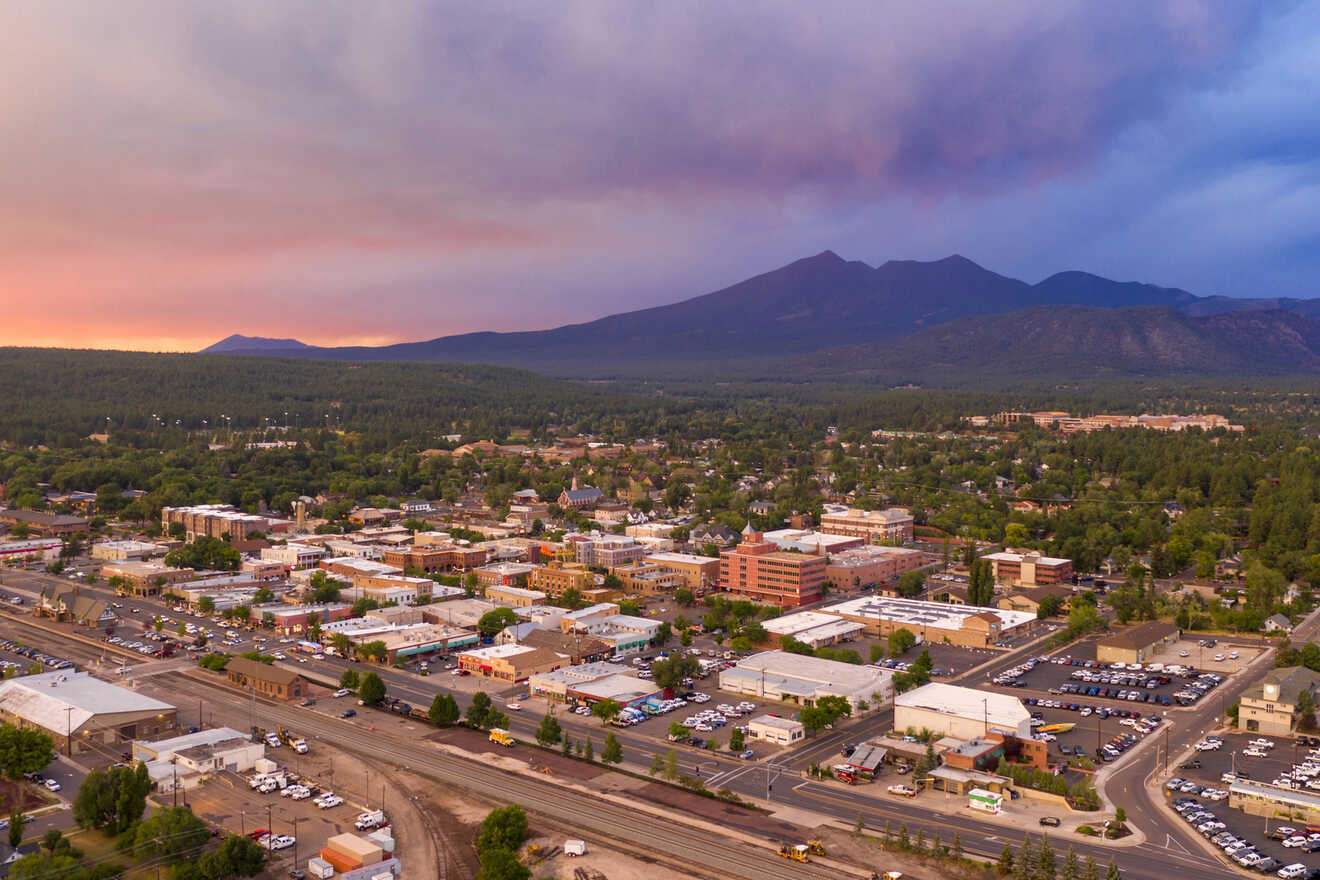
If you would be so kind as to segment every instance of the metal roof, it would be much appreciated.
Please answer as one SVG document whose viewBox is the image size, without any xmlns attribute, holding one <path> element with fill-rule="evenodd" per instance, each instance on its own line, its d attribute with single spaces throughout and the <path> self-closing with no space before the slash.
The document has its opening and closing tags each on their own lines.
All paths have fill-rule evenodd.
<svg viewBox="0 0 1320 880">
<path fill-rule="evenodd" d="M 21 677 L 0 683 L 0 710 L 53 732 L 77 730 L 98 715 L 144 712 L 162 713 L 173 710 L 174 706 L 91 677 L 89 673 L 56 671 Z"/>
</svg>

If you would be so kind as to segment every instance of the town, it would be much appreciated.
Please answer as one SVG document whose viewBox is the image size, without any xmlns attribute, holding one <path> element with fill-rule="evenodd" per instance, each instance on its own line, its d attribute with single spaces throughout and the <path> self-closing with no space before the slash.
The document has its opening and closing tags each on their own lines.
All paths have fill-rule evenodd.
<svg viewBox="0 0 1320 880">
<path fill-rule="evenodd" d="M 1309 570 L 1279 544 L 1270 567 L 1258 527 L 1236 538 L 1232 518 L 1186 490 L 1155 504 L 1116 498 L 1121 462 L 1076 498 L 1046 492 L 1060 444 L 1093 441 L 842 431 L 831 424 L 814 444 L 816 465 L 741 468 L 720 439 L 563 437 L 539 446 L 470 441 L 457 433 L 410 454 L 419 491 L 354 503 L 345 493 L 287 494 L 247 503 L 154 504 L 158 489 L 42 482 L 40 468 L 9 472 L 0 546 L 0 658 L 12 672 L 0 689 L 0 720 L 49 737 L 52 751 L 24 768 L 41 802 L 78 797 L 88 783 L 141 764 L 152 799 L 185 803 L 200 825 L 233 834 L 299 873 L 372 877 L 435 862 L 460 875 L 479 869 L 469 849 L 437 845 L 427 823 L 457 834 L 466 804 L 419 804 L 405 781 L 411 773 L 459 784 L 479 766 L 528 809 L 553 786 L 555 807 L 536 810 L 561 831 L 507 843 L 508 858 L 535 864 L 581 850 L 581 859 L 627 859 L 614 840 L 596 840 L 571 817 L 582 787 L 624 798 L 626 773 L 677 793 L 636 792 L 612 806 L 691 826 L 659 844 L 675 867 L 728 824 L 723 856 L 778 876 L 795 863 L 921 869 L 908 859 L 986 859 L 1003 869 L 1032 856 L 1008 831 L 1029 823 L 1085 871 L 1146 875 L 1139 853 L 1187 816 L 1209 843 L 1175 857 L 1208 874 L 1225 862 L 1274 872 L 1314 848 L 1305 826 L 1320 823 L 1314 697 L 1320 678 Z M 278 441 L 237 433 L 198 438 L 210 455 L 240 454 L 255 461 L 307 453 L 295 431 Z M 1128 531 L 1075 544 L 1062 537 L 1103 503 Z M 755 810 L 719 820 L 706 803 L 786 812 L 802 829 L 770 839 Z M 1254 442 L 1221 426 L 1162 439 L 1167 444 Z M 1237 814 L 1288 817 L 1266 835 L 1232 819 Z M 938 445 L 950 460 L 929 476 L 909 467 Z M 37 809 L 39 828 L 66 832 L 69 815 Z M 883 865 L 857 848 L 869 835 L 895 854 Z M 1254 491 L 1253 519 L 1277 488 L 1269 479 Z M 1112 446 L 1128 436 L 1113 428 L 1090 436 Z"/>
</svg>

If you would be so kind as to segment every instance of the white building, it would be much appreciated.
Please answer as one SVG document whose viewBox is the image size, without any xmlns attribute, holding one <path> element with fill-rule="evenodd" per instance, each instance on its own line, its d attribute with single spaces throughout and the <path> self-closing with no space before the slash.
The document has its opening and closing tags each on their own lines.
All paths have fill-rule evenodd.
<svg viewBox="0 0 1320 880">
<path fill-rule="evenodd" d="M 162 548 L 153 543 L 128 540 L 121 541 L 109 541 L 92 544 L 91 555 L 93 559 L 118 562 L 134 560 L 139 561 L 147 559 L 157 553 L 161 552 Z"/>
<path fill-rule="evenodd" d="M 999 730 L 1021 738 L 1031 737 L 1030 715 L 1018 698 L 1010 695 L 940 683 L 931 683 L 895 697 L 895 730 L 928 730 L 940 736 L 951 736 L 960 740 L 968 740 L 992 730 Z"/>
<path fill-rule="evenodd" d="M 893 673 L 889 670 L 779 651 L 766 651 L 749 657 L 719 673 L 719 686 L 721 690 L 767 699 L 779 700 L 809 706 L 825 696 L 840 696 L 848 700 L 856 713 L 863 703 L 870 709 L 877 709 L 894 698 Z"/>
<path fill-rule="evenodd" d="M 48 562 L 56 560 L 63 546 L 63 542 L 58 538 L 11 541 L 0 543 L 0 562 L 7 560 L 37 560 Z"/>
<path fill-rule="evenodd" d="M 263 560 L 283 563 L 293 569 L 301 569 L 311 567 L 326 555 L 325 548 L 306 544 L 294 543 L 289 543 L 284 545 L 267 547 L 261 550 L 260 557 Z"/>
<path fill-rule="evenodd" d="M 763 621 L 762 625 L 766 632 L 780 638 L 789 637 L 815 648 L 834 645 L 840 642 L 857 638 L 865 629 L 865 625 L 854 621 L 845 620 L 835 616 L 811 611 L 803 611 Z"/>
<path fill-rule="evenodd" d="M 157 783 L 159 791 L 173 792 L 176 781 L 179 789 L 187 790 L 197 787 L 207 776 L 224 771 L 241 773 L 252 769 L 265 753 L 265 744 L 232 728 L 223 727 L 196 732 L 153 742 L 134 741 L 132 745 L 132 760 L 146 762 L 149 774 Z"/>
<path fill-rule="evenodd" d="M 765 714 L 749 720 L 747 726 L 747 739 L 767 742 L 786 747 L 805 738 L 805 726 L 799 721 L 770 714 Z"/>
<path fill-rule="evenodd" d="M 822 550 L 826 553 L 834 553 L 864 545 L 866 541 L 859 537 L 797 529 L 780 529 L 763 533 L 763 539 L 776 545 L 781 550 L 808 553 L 816 553 Z"/>
</svg>

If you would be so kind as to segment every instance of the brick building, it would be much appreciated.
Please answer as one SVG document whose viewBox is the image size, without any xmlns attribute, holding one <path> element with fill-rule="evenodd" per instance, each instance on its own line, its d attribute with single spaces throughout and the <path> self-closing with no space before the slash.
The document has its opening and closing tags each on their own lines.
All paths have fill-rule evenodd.
<svg viewBox="0 0 1320 880">
<path fill-rule="evenodd" d="M 735 595 L 785 608 L 810 604 L 819 600 L 826 580 L 827 557 L 782 551 L 749 527 L 744 530 L 742 541 L 737 547 L 721 552 L 719 588 Z"/>
</svg>

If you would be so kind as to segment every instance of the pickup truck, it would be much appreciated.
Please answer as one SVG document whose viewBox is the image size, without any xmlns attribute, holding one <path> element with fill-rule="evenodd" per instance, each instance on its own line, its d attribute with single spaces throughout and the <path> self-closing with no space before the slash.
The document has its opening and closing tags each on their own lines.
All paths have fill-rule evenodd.
<svg viewBox="0 0 1320 880">
<path fill-rule="evenodd" d="M 916 797 L 917 791 L 913 788 L 906 785 L 890 785 L 887 790 L 891 794 L 909 797 Z"/>
<path fill-rule="evenodd" d="M 358 830 L 367 830 L 375 828 L 385 824 L 385 814 L 380 810 L 376 811 L 364 812 L 357 817 L 354 824 Z"/>
</svg>

